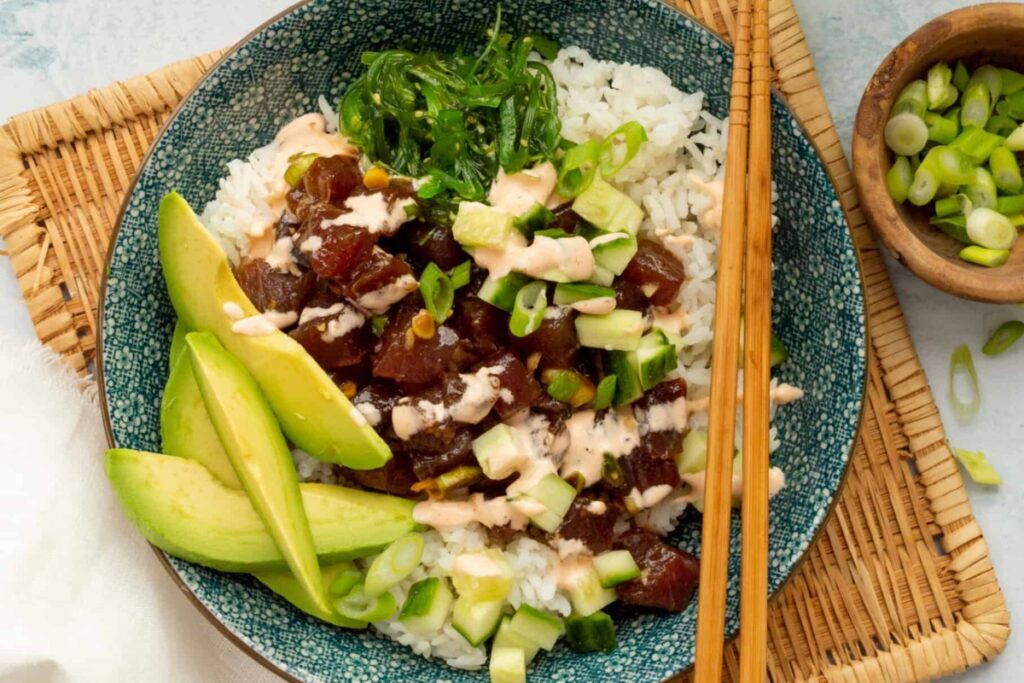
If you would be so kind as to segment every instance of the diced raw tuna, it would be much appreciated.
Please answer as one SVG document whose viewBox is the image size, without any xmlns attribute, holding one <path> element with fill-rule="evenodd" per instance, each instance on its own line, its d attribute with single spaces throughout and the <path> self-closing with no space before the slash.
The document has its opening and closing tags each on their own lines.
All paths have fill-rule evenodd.
<svg viewBox="0 0 1024 683">
<path fill-rule="evenodd" d="M 693 596 L 699 577 L 699 563 L 696 557 L 664 543 L 654 533 L 641 529 L 633 529 L 616 539 L 615 546 L 629 551 L 642 572 L 640 577 L 616 587 L 621 603 L 662 609 L 672 612 L 681 612 L 686 608 Z"/>
<path fill-rule="evenodd" d="M 270 310 L 282 312 L 301 311 L 314 292 L 316 281 L 315 275 L 307 271 L 298 276 L 275 269 L 265 259 L 244 259 L 236 270 L 236 278 L 240 286 L 256 308 L 262 312 Z"/>
<path fill-rule="evenodd" d="M 650 291 L 648 298 L 652 304 L 662 306 L 668 305 L 673 302 L 680 287 L 685 279 L 685 269 L 678 259 L 661 244 L 650 240 L 640 239 L 637 252 L 623 273 L 622 278 L 640 287 L 645 291 Z"/>
</svg>

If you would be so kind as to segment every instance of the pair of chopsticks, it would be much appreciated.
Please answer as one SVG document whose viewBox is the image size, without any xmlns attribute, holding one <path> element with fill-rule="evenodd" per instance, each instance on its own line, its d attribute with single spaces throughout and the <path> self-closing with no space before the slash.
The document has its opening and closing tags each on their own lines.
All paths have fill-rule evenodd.
<svg viewBox="0 0 1024 683">
<path fill-rule="evenodd" d="M 767 654 L 768 544 L 768 448 L 770 393 L 771 251 L 771 193 L 770 74 L 768 39 L 768 0 L 740 0 L 732 80 L 712 358 L 711 395 L 701 557 L 694 683 L 717 683 L 721 680 L 729 546 L 740 329 L 743 316 L 744 342 L 742 472 L 742 560 L 740 650 L 740 683 L 762 683 L 766 678 Z"/>
</svg>

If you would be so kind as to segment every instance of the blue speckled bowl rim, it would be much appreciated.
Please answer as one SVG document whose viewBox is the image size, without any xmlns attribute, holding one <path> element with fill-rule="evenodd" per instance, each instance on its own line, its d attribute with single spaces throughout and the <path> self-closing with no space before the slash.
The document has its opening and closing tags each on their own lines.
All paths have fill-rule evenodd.
<svg viewBox="0 0 1024 683">
<path fill-rule="evenodd" d="M 251 40 L 275 23 L 313 1 L 300 0 L 260 24 L 223 53 L 183 96 L 150 144 L 124 195 L 109 241 L 100 289 L 97 319 L 103 319 L 114 249 L 132 196 L 136 190 L 140 178 L 158 144 L 191 98 L 209 77 Z M 769 598 L 769 607 L 787 587 L 808 558 L 810 550 L 817 542 L 830 522 L 849 475 L 851 462 L 862 433 L 868 387 L 868 372 L 873 355 L 870 342 L 870 319 L 867 306 L 867 293 L 861 256 L 844 207 L 840 206 L 843 211 L 845 228 L 851 240 L 864 310 L 864 361 L 862 375 L 862 391 L 856 429 L 843 465 L 843 472 L 833 493 L 826 512 L 817 528 L 801 552 L 800 556 L 791 566 L 789 572 Z M 211 624 L 230 641 L 254 660 L 283 679 L 296 683 L 305 683 L 301 679 L 286 671 L 256 650 L 222 622 L 190 589 L 162 551 L 151 544 L 151 548 L 165 570 L 182 593 Z M 95 367 L 104 428 L 109 447 L 116 447 L 106 392 L 103 368 L 104 342 L 103 326 L 98 326 Z M 841 193 L 824 160 L 817 142 L 773 83 L 771 90 L 811 145 L 838 199 Z M 664 8 L 684 16 L 723 44 L 728 51 L 733 51 L 732 45 L 718 32 L 699 19 L 682 11 L 665 0 L 657 0 Z M 738 637 L 738 627 L 725 637 L 726 647 Z M 677 673 L 683 674 L 692 669 L 693 665 Z"/>
</svg>

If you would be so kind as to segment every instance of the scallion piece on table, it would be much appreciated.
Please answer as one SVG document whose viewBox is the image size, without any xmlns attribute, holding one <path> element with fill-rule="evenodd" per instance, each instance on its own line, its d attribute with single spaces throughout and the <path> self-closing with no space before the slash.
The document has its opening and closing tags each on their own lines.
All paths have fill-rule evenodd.
<svg viewBox="0 0 1024 683">
<path fill-rule="evenodd" d="M 471 277 L 471 270 L 472 262 L 467 260 L 451 269 L 449 272 L 449 278 L 453 290 L 457 290 L 469 284 Z"/>
<path fill-rule="evenodd" d="M 599 168 L 601 145 L 597 140 L 589 140 L 569 148 L 561 160 L 557 183 L 559 193 L 566 198 L 574 198 L 587 189 L 592 182 Z"/>
<path fill-rule="evenodd" d="M 966 230 L 968 235 L 972 242 L 982 247 L 997 250 L 1007 250 L 1013 246 L 1017 238 L 1017 230 L 1010 220 L 1004 215 L 992 209 L 981 208 L 973 210 L 967 217 Z"/>
<path fill-rule="evenodd" d="M 366 595 L 370 597 L 376 597 L 381 595 L 410 575 L 417 567 L 421 559 L 424 547 L 424 540 L 422 534 L 413 532 L 399 537 L 394 541 L 372 561 L 367 571 L 363 588 Z"/>
<path fill-rule="evenodd" d="M 429 263 L 420 276 L 419 287 L 425 306 L 437 324 L 443 323 L 450 314 L 454 300 L 454 293 L 455 289 L 450 278 L 435 263 Z"/>
<path fill-rule="evenodd" d="M 601 144 L 599 156 L 601 176 L 607 179 L 612 177 L 634 158 L 641 146 L 648 138 L 644 127 L 636 121 L 630 121 L 623 124 L 609 135 Z"/>
<path fill-rule="evenodd" d="M 991 116 L 985 127 L 986 132 L 1003 137 L 1011 135 L 1018 127 L 1017 122 L 1010 118 L 999 114 Z"/>
<path fill-rule="evenodd" d="M 938 62 L 927 71 L 927 91 L 928 109 L 935 110 L 944 110 L 955 102 L 959 94 L 958 90 L 951 83 L 953 72 L 945 62 Z"/>
<path fill-rule="evenodd" d="M 961 422 L 968 422 L 976 416 L 980 408 L 981 400 L 977 374 L 969 347 L 965 345 L 961 345 L 954 350 L 950 358 L 949 388 L 949 396 L 955 414 Z M 970 396 L 964 400 L 957 386 L 958 377 L 965 378 L 960 381 L 966 381 Z"/>
<path fill-rule="evenodd" d="M 603 378 L 597 387 L 594 402 L 594 410 L 599 411 L 608 408 L 611 404 L 614 398 L 617 381 L 617 377 L 613 374 Z"/>
<path fill-rule="evenodd" d="M 998 200 L 997 189 L 992 175 L 983 167 L 977 167 L 974 181 L 964 187 L 964 192 L 970 200 L 973 208 L 996 208 Z"/>
<path fill-rule="evenodd" d="M 1004 352 L 1017 342 L 1024 334 L 1024 322 L 1017 320 L 1011 320 L 1003 323 L 996 329 L 985 343 L 982 350 L 985 355 L 992 357 L 997 356 Z"/>
<path fill-rule="evenodd" d="M 975 483 L 994 486 L 1002 483 L 1001 478 L 983 453 L 975 451 L 969 451 L 962 449 L 954 449 L 954 454 L 956 458 L 964 467 L 970 477 Z"/>
<path fill-rule="evenodd" d="M 893 116 L 886 124 L 884 131 L 884 137 L 887 145 L 895 153 L 901 155 L 912 155 L 921 151 L 927 143 L 929 138 L 929 131 L 927 125 L 922 117 L 912 112 L 908 111 Z"/>
<path fill-rule="evenodd" d="M 514 336 L 523 337 L 528 335 L 538 329 L 542 323 L 547 309 L 546 283 L 538 280 L 520 288 L 516 295 L 509 326 L 510 330 Z"/>
<path fill-rule="evenodd" d="M 1001 266 L 1007 262 L 1010 254 L 1009 250 L 1003 250 L 989 249 L 975 245 L 971 245 L 966 247 L 959 252 L 959 256 L 962 260 L 979 265 L 992 268 Z"/>
<path fill-rule="evenodd" d="M 946 234 L 955 239 L 968 245 L 974 245 L 967 233 L 966 227 L 967 217 L 961 214 L 960 215 L 942 216 L 944 217 L 937 216 L 930 219 L 930 223 L 941 230 Z"/>
<path fill-rule="evenodd" d="M 1024 186 L 1024 180 L 1021 175 L 1021 171 L 1014 152 L 1005 147 L 999 147 L 993 151 L 989 159 L 990 170 L 993 176 L 998 189 L 1008 194 L 1014 194 L 1020 192 Z"/>
<path fill-rule="evenodd" d="M 345 596 L 335 601 L 334 605 L 336 612 L 349 619 L 367 622 L 376 622 L 385 620 L 391 617 L 397 609 L 397 603 L 391 593 L 385 592 L 378 596 L 373 597 L 366 594 L 362 585 L 358 585 Z"/>
<path fill-rule="evenodd" d="M 973 209 L 973 205 L 968 196 L 964 193 L 960 193 L 949 197 L 943 198 L 935 202 L 935 214 L 937 218 L 942 218 L 959 214 L 969 215 Z"/>
<path fill-rule="evenodd" d="M 945 117 L 933 111 L 930 111 L 925 114 L 924 119 L 928 132 L 928 140 L 945 145 L 950 143 L 956 138 L 960 131 L 959 125 L 957 121 Z"/>
<path fill-rule="evenodd" d="M 979 81 L 975 81 L 973 77 L 961 99 L 961 124 L 966 129 L 971 127 L 982 130 L 986 124 L 991 113 L 991 93 L 987 85 Z"/>
<path fill-rule="evenodd" d="M 886 178 L 886 184 L 890 194 L 897 204 L 901 204 L 907 200 L 909 190 L 913 180 L 913 171 L 909 159 L 904 156 L 898 156 L 887 173 Z"/>
<path fill-rule="evenodd" d="M 924 206 L 934 199 L 939 190 L 940 182 L 938 175 L 934 168 L 934 164 L 924 161 L 919 165 L 914 174 L 913 180 L 908 190 L 907 198 L 916 206 Z"/>
<path fill-rule="evenodd" d="M 1002 92 L 1003 96 L 1008 96 L 1024 89 L 1024 74 L 1008 68 L 998 68 L 1002 81 Z"/>
<path fill-rule="evenodd" d="M 1017 152 L 1024 151 L 1024 124 L 1018 125 L 1005 137 L 1004 146 L 1012 151 Z"/>
<path fill-rule="evenodd" d="M 970 80 L 970 73 L 962 61 L 958 60 L 953 70 L 952 83 L 961 93 L 965 90 Z"/>
</svg>

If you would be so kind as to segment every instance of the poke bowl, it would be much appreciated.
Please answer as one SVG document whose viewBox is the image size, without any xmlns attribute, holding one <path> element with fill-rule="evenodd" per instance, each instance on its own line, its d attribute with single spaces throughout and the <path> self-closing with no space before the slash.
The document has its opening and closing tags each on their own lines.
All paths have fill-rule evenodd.
<svg viewBox="0 0 1024 683">
<path fill-rule="evenodd" d="M 293 680 L 423 680 L 556 680 L 661 680 L 692 665 L 696 623 L 697 576 L 717 240 L 732 52 L 716 35 L 668 6 L 651 0 L 568 3 L 528 0 L 511 7 L 451 1 L 440 8 L 409 1 L 312 0 L 277 16 L 227 54 L 182 103 L 153 145 L 126 200 L 110 252 L 102 301 L 99 376 L 110 445 L 105 468 L 125 512 L 159 551 L 173 577 L 215 624 L 257 659 Z M 774 593 L 788 579 L 822 527 L 842 482 L 859 424 L 865 377 L 865 314 L 857 257 L 836 192 L 810 140 L 778 96 L 773 101 L 774 242 L 772 487 L 769 586 Z M 739 517 L 733 526 L 726 627 L 738 628 Z"/>
</svg>

